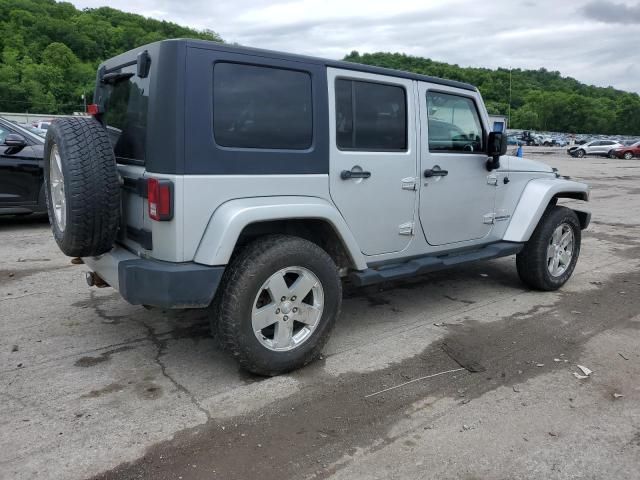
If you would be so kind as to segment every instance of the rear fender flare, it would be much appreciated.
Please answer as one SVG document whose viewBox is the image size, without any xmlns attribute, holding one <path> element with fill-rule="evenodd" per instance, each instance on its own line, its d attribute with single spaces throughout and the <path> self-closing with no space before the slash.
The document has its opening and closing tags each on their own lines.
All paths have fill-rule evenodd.
<svg viewBox="0 0 640 480">
<path fill-rule="evenodd" d="M 276 220 L 297 219 L 319 219 L 328 222 L 333 228 L 341 240 L 354 268 L 358 270 L 363 270 L 367 268 L 366 260 L 346 222 L 335 207 L 324 199 L 313 197 L 285 196 L 271 197 L 247 198 L 228 201 L 216 209 L 210 219 L 196 252 L 194 261 L 201 264 L 210 265 L 224 265 L 228 264 L 239 237 L 245 227 L 254 223 Z"/>
</svg>

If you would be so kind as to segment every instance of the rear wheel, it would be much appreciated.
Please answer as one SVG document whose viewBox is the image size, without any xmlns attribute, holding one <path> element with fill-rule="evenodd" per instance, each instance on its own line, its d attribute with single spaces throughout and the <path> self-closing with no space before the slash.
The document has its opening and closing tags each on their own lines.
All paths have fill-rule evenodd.
<svg viewBox="0 0 640 480">
<path fill-rule="evenodd" d="M 340 279 L 336 265 L 327 253 L 315 244 L 301 238 L 282 235 L 272 235 L 257 240 L 246 247 L 229 265 L 213 310 L 217 318 L 212 318 L 212 326 L 219 334 L 222 342 L 244 369 L 260 375 L 276 375 L 302 367 L 319 355 L 339 314 L 342 292 Z"/>
<path fill-rule="evenodd" d="M 629 160 L 633 158 L 633 156 L 632 152 L 625 152 L 624 155 L 624 159 Z"/>
<path fill-rule="evenodd" d="M 547 291 L 556 290 L 566 283 L 573 273 L 580 252 L 581 238 L 581 231 L 579 221 L 576 214 L 571 209 L 564 207 L 553 207 L 546 211 L 523 250 L 516 257 L 517 270 L 522 281 L 532 288 Z"/>
</svg>

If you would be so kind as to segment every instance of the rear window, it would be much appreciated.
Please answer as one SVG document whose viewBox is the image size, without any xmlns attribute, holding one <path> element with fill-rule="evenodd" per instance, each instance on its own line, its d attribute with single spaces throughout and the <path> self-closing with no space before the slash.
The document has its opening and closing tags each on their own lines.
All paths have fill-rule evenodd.
<svg viewBox="0 0 640 480">
<path fill-rule="evenodd" d="M 213 124 L 215 141 L 219 145 L 225 147 L 267 149 L 305 150 L 311 147 L 313 126 L 312 117 L 312 91 L 310 74 L 304 72 L 284 69 L 222 62 L 215 65 L 213 76 Z"/>
<path fill-rule="evenodd" d="M 140 78 L 136 76 L 136 65 L 121 68 L 120 73 L 133 73 L 134 75 L 128 79 L 123 79 L 116 83 L 103 86 L 106 97 L 104 104 L 105 110 L 103 118 L 107 126 L 116 158 L 121 161 L 134 161 L 143 162 L 145 158 L 145 152 L 149 87 L 149 78 Z"/>
</svg>

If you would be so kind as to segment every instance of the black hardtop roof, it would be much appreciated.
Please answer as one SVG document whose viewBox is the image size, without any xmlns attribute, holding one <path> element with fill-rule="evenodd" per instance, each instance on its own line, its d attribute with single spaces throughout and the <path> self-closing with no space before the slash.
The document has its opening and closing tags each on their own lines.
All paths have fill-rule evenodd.
<svg viewBox="0 0 640 480">
<path fill-rule="evenodd" d="M 190 47 L 202 48 L 232 53 L 247 54 L 260 56 L 283 60 L 325 65 L 325 66 L 375 74 L 386 75 L 428 82 L 473 91 L 478 91 L 473 85 L 462 82 L 423 75 L 415 73 L 398 70 L 343 61 L 333 60 L 303 55 L 287 53 L 250 47 L 231 45 L 211 41 L 182 38 L 177 39 L 165 40 L 155 43 L 176 42 L 183 43 Z M 141 47 L 134 50 L 139 51 L 145 47 Z"/>
</svg>

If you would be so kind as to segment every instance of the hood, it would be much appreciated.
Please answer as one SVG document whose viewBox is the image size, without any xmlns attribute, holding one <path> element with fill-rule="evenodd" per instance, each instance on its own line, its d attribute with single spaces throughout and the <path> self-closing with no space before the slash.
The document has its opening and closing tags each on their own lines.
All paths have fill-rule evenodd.
<svg viewBox="0 0 640 480">
<path fill-rule="evenodd" d="M 502 169 L 512 172 L 538 172 L 553 173 L 553 168 L 544 163 L 515 156 L 505 155 L 501 157 Z"/>
</svg>

